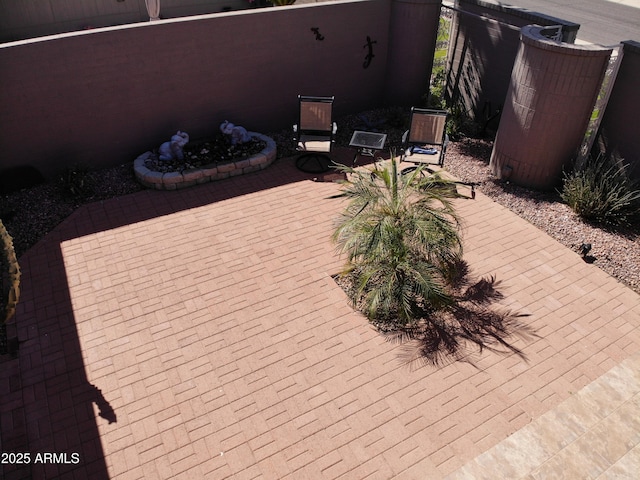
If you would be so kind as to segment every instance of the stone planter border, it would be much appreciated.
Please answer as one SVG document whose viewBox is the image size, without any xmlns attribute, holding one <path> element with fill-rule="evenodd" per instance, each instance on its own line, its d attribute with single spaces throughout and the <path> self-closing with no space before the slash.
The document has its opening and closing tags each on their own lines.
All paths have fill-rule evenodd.
<svg viewBox="0 0 640 480">
<path fill-rule="evenodd" d="M 265 142 L 266 146 L 262 151 L 252 156 L 238 161 L 207 165 L 199 168 L 176 172 L 164 173 L 150 170 L 145 165 L 146 160 L 151 156 L 152 152 L 146 152 L 137 157 L 134 162 L 134 170 L 137 180 L 146 187 L 161 190 L 173 190 L 185 188 L 195 185 L 224 179 L 230 177 L 262 170 L 272 163 L 276 157 L 276 145 L 273 139 L 265 135 L 254 132 L 248 132 L 252 137 Z"/>
</svg>

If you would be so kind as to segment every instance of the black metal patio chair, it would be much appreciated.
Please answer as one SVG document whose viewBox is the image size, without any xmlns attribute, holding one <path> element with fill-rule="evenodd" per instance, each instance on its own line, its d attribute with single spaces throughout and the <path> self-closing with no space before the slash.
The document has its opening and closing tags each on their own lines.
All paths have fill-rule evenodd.
<svg viewBox="0 0 640 480">
<path fill-rule="evenodd" d="M 444 157 L 449 140 L 446 131 L 446 122 L 448 113 L 443 110 L 437 110 L 412 107 L 409 130 L 404 133 L 402 140 L 403 147 L 402 158 L 404 161 L 417 164 L 434 164 L 442 167 L 444 163 Z"/>
<path fill-rule="evenodd" d="M 297 145 L 296 149 L 301 153 L 296 160 L 296 168 L 308 173 L 319 173 L 328 171 L 332 163 L 330 155 L 334 144 L 337 125 L 333 120 L 332 114 L 334 97 L 303 96 L 299 95 L 299 121 L 294 127 L 295 140 Z"/>
</svg>

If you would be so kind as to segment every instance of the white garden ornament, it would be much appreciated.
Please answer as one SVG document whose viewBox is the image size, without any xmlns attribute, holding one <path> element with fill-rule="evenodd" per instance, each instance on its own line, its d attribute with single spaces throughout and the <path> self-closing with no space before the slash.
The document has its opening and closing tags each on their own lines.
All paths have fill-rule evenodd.
<svg viewBox="0 0 640 480">
<path fill-rule="evenodd" d="M 159 17 L 160 13 L 160 0 L 145 0 L 147 11 L 151 21 L 156 21 L 161 19 Z"/>
</svg>

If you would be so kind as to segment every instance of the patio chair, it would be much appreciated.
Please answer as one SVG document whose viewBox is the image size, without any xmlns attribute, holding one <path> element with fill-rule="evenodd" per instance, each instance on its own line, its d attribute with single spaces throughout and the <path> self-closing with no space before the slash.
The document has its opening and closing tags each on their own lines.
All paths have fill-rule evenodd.
<svg viewBox="0 0 640 480">
<path fill-rule="evenodd" d="M 444 158 L 449 141 L 446 131 L 446 121 L 448 113 L 443 110 L 435 110 L 412 107 L 411 112 L 410 127 L 404 134 L 402 140 L 402 160 L 409 163 L 435 165 L 443 168 Z M 479 183 L 473 182 L 454 181 L 453 185 L 468 187 L 468 195 L 460 194 L 475 199 L 476 193 L 475 188 Z M 407 174 L 417 167 L 408 167 L 402 170 L 402 174 Z M 433 173 L 434 171 L 427 167 L 427 172 Z"/>
<path fill-rule="evenodd" d="M 445 130 L 446 126 L 447 112 L 443 110 L 435 110 L 412 107 L 411 112 L 410 127 L 404 134 L 402 140 L 403 150 L 402 159 L 407 162 L 418 164 L 424 163 L 429 164 L 434 164 L 442 167 L 444 163 L 444 157 L 449 140 Z"/>
<path fill-rule="evenodd" d="M 299 96 L 299 122 L 293 127 L 297 149 L 301 154 L 296 160 L 296 167 L 307 173 L 319 173 L 329 171 L 332 161 L 330 157 L 337 127 L 332 118 L 332 110 L 334 97 Z"/>
</svg>

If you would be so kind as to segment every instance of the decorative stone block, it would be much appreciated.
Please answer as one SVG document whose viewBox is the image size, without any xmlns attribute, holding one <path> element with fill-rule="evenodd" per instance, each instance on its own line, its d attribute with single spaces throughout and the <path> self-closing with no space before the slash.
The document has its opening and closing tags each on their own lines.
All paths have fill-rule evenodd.
<svg viewBox="0 0 640 480">
<path fill-rule="evenodd" d="M 236 169 L 236 166 L 234 162 L 231 162 L 227 163 L 218 165 L 218 172 L 222 173 L 226 172 L 230 172 Z"/>
<path fill-rule="evenodd" d="M 178 183 L 182 183 L 184 180 L 184 178 L 180 172 L 170 172 L 163 174 L 162 182 L 166 185 L 174 185 Z"/>
<path fill-rule="evenodd" d="M 156 184 L 162 184 L 163 177 L 164 173 L 152 171 L 147 169 L 147 173 L 143 176 L 144 181 L 145 181 L 151 184 L 155 187 Z"/>
<path fill-rule="evenodd" d="M 249 166 L 250 166 L 250 158 L 246 159 L 235 162 L 235 168 L 241 170 Z"/>
<path fill-rule="evenodd" d="M 217 166 L 213 164 L 202 167 L 202 168 L 204 175 L 210 177 L 215 176 L 218 172 Z"/>
<path fill-rule="evenodd" d="M 253 156 L 249 158 L 249 162 L 251 166 L 254 166 L 263 164 L 267 163 L 267 159 L 266 155 L 265 155 L 261 153 L 258 154 Z"/>
<path fill-rule="evenodd" d="M 201 178 L 205 176 L 203 170 L 201 169 L 191 169 L 183 172 L 182 173 L 184 180 L 184 182 L 189 182 L 193 181 L 196 182 Z"/>
</svg>

